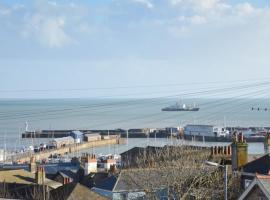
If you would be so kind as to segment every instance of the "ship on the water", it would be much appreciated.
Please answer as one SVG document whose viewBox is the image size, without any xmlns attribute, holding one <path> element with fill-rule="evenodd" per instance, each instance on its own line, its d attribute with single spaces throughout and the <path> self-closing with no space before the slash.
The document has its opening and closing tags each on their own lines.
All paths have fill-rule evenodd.
<svg viewBox="0 0 270 200">
<path fill-rule="evenodd" d="M 185 104 L 174 103 L 176 104 L 168 107 L 162 108 L 162 111 L 199 111 L 200 108 L 194 104 L 193 106 L 188 106 Z"/>
</svg>

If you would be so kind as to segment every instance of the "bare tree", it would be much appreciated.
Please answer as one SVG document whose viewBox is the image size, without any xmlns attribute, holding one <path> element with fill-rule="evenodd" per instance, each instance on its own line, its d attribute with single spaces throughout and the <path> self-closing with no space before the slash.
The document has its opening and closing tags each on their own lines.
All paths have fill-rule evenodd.
<svg viewBox="0 0 270 200">
<path fill-rule="evenodd" d="M 170 199 L 224 199 L 224 174 L 222 169 L 215 167 L 205 165 L 205 160 L 211 160 L 210 149 L 208 148 L 185 146 L 169 146 L 161 149 L 147 149 L 144 151 L 139 153 L 133 160 L 133 165 L 128 169 L 122 170 L 121 174 L 125 175 L 126 184 L 127 190 L 140 190 L 144 191 L 146 195 L 146 199 L 157 199 L 163 194 L 157 194 L 158 192 L 163 190 Z M 240 191 L 236 181 L 230 175 L 228 178 L 228 189 L 229 199 L 236 199 Z M 222 157 L 217 160 L 221 161 Z"/>
</svg>

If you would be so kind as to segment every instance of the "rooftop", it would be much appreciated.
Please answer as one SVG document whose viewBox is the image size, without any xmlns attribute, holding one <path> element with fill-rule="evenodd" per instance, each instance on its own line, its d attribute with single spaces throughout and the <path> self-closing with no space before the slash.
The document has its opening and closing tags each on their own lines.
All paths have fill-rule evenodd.
<svg viewBox="0 0 270 200">
<path fill-rule="evenodd" d="M 81 135 L 85 134 L 80 131 L 76 130 L 74 131 L 70 131 L 74 134 L 77 135 Z"/>
<path fill-rule="evenodd" d="M 52 141 L 58 142 L 65 141 L 69 140 L 74 141 L 74 138 L 70 136 L 66 136 L 68 137 L 56 138 L 55 137 Z"/>
<path fill-rule="evenodd" d="M 49 163 L 47 164 L 43 164 L 46 174 L 55 174 L 59 171 L 63 171 L 66 170 L 71 171 L 75 173 L 77 172 L 80 167 L 80 165 L 75 163 Z M 7 165 L 3 165 L 0 167 L 0 171 L 2 169 L 10 170 L 13 169 L 23 169 L 27 171 L 29 170 L 29 165 L 25 164 L 9 165 L 5 164 Z"/>
<path fill-rule="evenodd" d="M 70 199 L 83 200 L 106 200 L 107 198 L 100 195 L 92 191 L 88 188 L 84 186 L 79 183 L 69 183 L 52 191 L 51 193 L 52 199 L 63 200 L 67 200 L 65 199 L 72 200 Z"/>
<path fill-rule="evenodd" d="M 84 135 L 87 137 L 91 137 L 102 136 L 98 133 L 89 133 Z"/>
<path fill-rule="evenodd" d="M 17 169 L 15 170 L 4 170 L 0 171 L 0 182 L 10 183 L 27 184 L 36 184 L 35 179 L 35 174 L 29 172 L 22 169 Z M 52 180 L 45 178 L 45 180 L 44 184 L 54 189 L 59 187 L 63 185 L 62 184 Z"/>
<path fill-rule="evenodd" d="M 265 175 L 269 173 L 270 169 L 270 154 L 267 154 L 250 162 L 243 166 L 243 171 L 245 172 L 252 173 L 265 174 Z"/>
<path fill-rule="evenodd" d="M 246 199 L 251 196 L 251 194 L 254 190 L 254 188 L 258 187 L 268 200 L 269 198 L 270 200 L 270 180 L 269 176 L 258 175 L 252 182 L 248 187 L 242 194 L 239 198 L 239 200 L 243 200 Z"/>
</svg>

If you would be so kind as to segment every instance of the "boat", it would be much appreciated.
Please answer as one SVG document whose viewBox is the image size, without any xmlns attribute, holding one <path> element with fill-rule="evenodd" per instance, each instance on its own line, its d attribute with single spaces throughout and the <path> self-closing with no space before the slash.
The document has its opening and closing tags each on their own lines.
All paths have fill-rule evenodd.
<svg viewBox="0 0 270 200">
<path fill-rule="evenodd" d="M 162 108 L 162 111 L 199 111 L 200 108 L 194 104 L 193 106 L 187 106 L 186 104 L 182 104 L 176 103 L 177 104 L 168 107 Z"/>
</svg>

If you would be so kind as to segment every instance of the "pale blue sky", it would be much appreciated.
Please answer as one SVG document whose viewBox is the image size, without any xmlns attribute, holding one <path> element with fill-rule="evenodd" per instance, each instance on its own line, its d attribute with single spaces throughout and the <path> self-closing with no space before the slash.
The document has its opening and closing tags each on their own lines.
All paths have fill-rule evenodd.
<svg viewBox="0 0 270 200">
<path fill-rule="evenodd" d="M 77 88 L 95 88 L 125 86 L 218 81 L 232 81 L 244 79 L 256 79 L 269 77 L 270 71 L 270 2 L 266 0 L 243 0 L 239 1 L 225 0 L 107 0 L 73 1 L 64 0 L 58 1 L 36 1 L 0 0 L 0 97 L 3 98 L 90 97 L 115 95 L 115 90 L 107 90 L 51 92 L 38 92 L 33 90 L 68 89 Z M 154 92 L 152 88 L 142 90 L 138 89 L 133 93 L 146 92 Z M 27 92 L 10 92 L 10 90 L 31 90 Z M 127 91 L 119 91 L 120 95 Z"/>
</svg>

